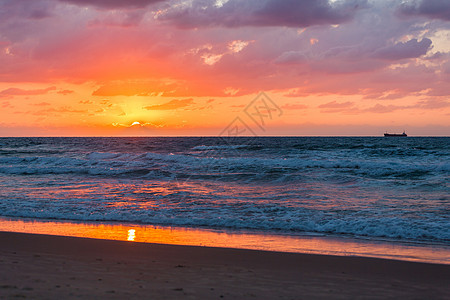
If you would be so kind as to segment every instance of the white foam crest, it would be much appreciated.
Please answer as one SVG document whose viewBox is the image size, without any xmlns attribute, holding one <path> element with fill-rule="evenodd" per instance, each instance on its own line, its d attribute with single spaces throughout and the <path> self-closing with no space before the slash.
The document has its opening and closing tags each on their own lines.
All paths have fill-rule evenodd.
<svg viewBox="0 0 450 300">
<path fill-rule="evenodd" d="M 135 170 L 150 169 L 158 168 L 162 171 L 171 172 L 176 172 L 180 174 L 195 174 L 199 175 L 209 173 L 220 173 L 225 177 L 235 174 L 254 174 L 257 180 L 263 179 L 265 174 L 269 174 L 268 180 L 276 178 L 294 176 L 299 172 L 305 173 L 311 170 L 325 171 L 331 169 L 335 172 L 342 172 L 364 177 L 381 177 L 385 178 L 392 177 L 424 176 L 430 173 L 446 174 L 449 170 L 449 163 L 432 162 L 419 162 L 413 165 L 407 162 L 383 160 L 374 161 L 359 159 L 348 160 L 322 157 L 306 158 L 299 156 L 275 157 L 229 157 L 197 156 L 181 154 L 165 154 L 149 152 L 145 153 L 125 153 L 93 152 L 87 154 L 83 157 L 55 156 L 29 157 L 0 157 L 0 173 L 7 174 L 53 174 L 74 173 L 98 175 L 113 175 L 131 173 Z M 273 178 L 273 172 L 277 172 L 279 176 Z"/>
<path fill-rule="evenodd" d="M 394 216 L 390 217 L 370 218 L 362 216 L 356 217 L 322 219 L 318 217 L 321 213 L 313 215 L 311 211 L 295 212 L 281 212 L 274 216 L 258 209 L 241 207 L 240 217 L 234 211 L 220 210 L 208 208 L 186 209 L 182 211 L 178 208 L 174 208 L 170 205 L 162 206 L 158 209 L 146 210 L 135 210 L 131 208 L 98 207 L 94 210 L 81 205 L 68 207 L 54 203 L 44 209 L 38 207 L 39 204 L 28 202 L 8 206 L 0 205 L 3 216 L 86 221 L 107 221 L 130 222 L 158 225 L 171 225 L 216 228 L 265 230 L 274 231 L 279 230 L 285 232 L 303 232 L 345 235 L 374 238 L 387 238 L 399 240 L 432 241 L 450 243 L 450 231 L 445 220 L 436 220 L 431 223 L 424 223 L 405 220 Z"/>
<path fill-rule="evenodd" d="M 192 150 L 198 150 L 202 151 L 209 150 L 222 150 L 235 149 L 239 149 L 248 147 L 248 145 L 200 145 L 192 148 Z"/>
</svg>

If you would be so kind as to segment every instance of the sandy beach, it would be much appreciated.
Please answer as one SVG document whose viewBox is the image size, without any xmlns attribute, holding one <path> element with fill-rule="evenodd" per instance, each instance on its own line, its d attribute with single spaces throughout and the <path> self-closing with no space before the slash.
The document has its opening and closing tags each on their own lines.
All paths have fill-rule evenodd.
<svg viewBox="0 0 450 300">
<path fill-rule="evenodd" d="M 31 299 L 183 299 L 269 299 L 354 298 L 377 299 L 381 298 L 442 299 L 450 297 L 450 265 L 418 263 L 371 258 L 330 256 L 188 246 L 168 245 L 115 241 L 5 232 L 0 232 L 0 299 L 26 298 Z"/>
</svg>

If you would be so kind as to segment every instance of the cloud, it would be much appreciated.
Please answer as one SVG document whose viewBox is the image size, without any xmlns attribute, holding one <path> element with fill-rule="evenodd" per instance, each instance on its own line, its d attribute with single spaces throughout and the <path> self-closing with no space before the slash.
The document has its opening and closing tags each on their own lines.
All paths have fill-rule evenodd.
<svg viewBox="0 0 450 300">
<path fill-rule="evenodd" d="M 36 95 L 40 95 L 47 94 L 48 92 L 56 89 L 56 87 L 48 87 L 50 88 L 42 89 L 26 90 L 18 88 L 9 88 L 2 91 L 0 91 L 0 97 L 17 96 Z"/>
<path fill-rule="evenodd" d="M 340 113 L 355 114 L 360 112 L 360 110 L 356 107 L 354 102 L 350 102 L 350 101 L 340 103 L 336 101 L 333 101 L 317 106 L 322 110 L 319 112 L 324 113 Z"/>
<path fill-rule="evenodd" d="M 47 102 L 42 102 L 33 104 L 31 105 L 35 106 L 50 106 L 51 104 Z"/>
<path fill-rule="evenodd" d="M 107 13 L 106 15 L 98 17 L 87 24 L 90 26 L 102 26 L 113 27 L 113 26 L 126 28 L 127 27 L 135 27 L 139 25 L 144 17 L 147 11 L 140 9 L 135 9 L 133 10 L 113 10 Z"/>
<path fill-rule="evenodd" d="M 178 21 L 169 19 L 162 23 L 151 17 L 153 8 L 143 9 L 133 7 L 137 2 L 131 1 L 131 7 L 125 7 L 127 2 L 92 2 L 98 7 L 125 5 L 116 9 L 86 9 L 87 1 L 71 1 L 81 6 L 67 5 L 68 1 L 37 0 L 29 2 L 36 8 L 46 8 L 55 17 L 31 21 L 24 12 L 28 9 L 21 1 L 6 2 L 10 8 L 0 9 L 0 31 L 2 35 L 0 43 L 0 80 L 4 82 L 61 82 L 98 84 L 98 88 L 93 90 L 93 95 L 106 97 L 119 96 L 145 96 L 158 95 L 175 99 L 195 97 L 219 97 L 247 95 L 262 90 L 295 91 L 289 95 L 329 94 L 382 93 L 399 87 L 399 96 L 427 88 L 444 95 L 448 90 L 445 77 L 450 68 L 445 55 L 434 55 L 430 43 L 444 54 L 445 49 L 437 46 L 436 27 L 442 28 L 442 21 L 419 22 L 414 18 L 398 18 L 393 11 L 391 0 L 370 1 L 370 8 L 365 1 L 342 1 L 232 0 L 219 2 L 194 0 L 190 1 L 170 0 L 154 7 L 154 13 L 163 20 L 175 11 L 190 14 L 200 14 L 199 25 L 208 24 L 209 12 L 215 13 L 210 22 L 218 26 L 196 30 L 181 30 L 167 25 Z M 301 15 L 303 8 L 307 14 L 312 8 L 318 8 L 311 15 L 323 16 L 331 13 L 350 17 L 338 26 L 313 26 L 306 28 L 290 27 L 280 15 Z M 429 63 L 423 64 L 423 53 L 429 53 Z M 128 20 L 136 12 L 140 12 L 134 23 Z M 393 66 L 400 59 L 402 68 Z M 417 60 L 404 61 L 408 58 L 421 57 Z M 188 17 L 180 15 L 180 23 Z M 321 41 L 311 45 L 311 39 Z M 145 18 L 138 17 L 145 12 Z M 392 41 L 403 41 L 396 44 Z"/>
<path fill-rule="evenodd" d="M 386 105 L 380 104 L 378 103 L 372 106 L 367 108 L 361 109 L 355 106 L 355 103 L 351 102 L 347 102 L 339 103 L 334 101 L 318 106 L 320 108 L 327 108 L 321 111 L 323 113 L 334 113 L 338 112 L 357 113 L 362 113 L 367 112 L 380 114 L 389 113 L 400 110 L 420 108 L 421 109 L 441 109 L 450 106 L 450 102 L 443 100 L 430 99 L 428 100 L 424 100 L 412 105 L 396 105 L 392 104 Z"/>
<path fill-rule="evenodd" d="M 51 10 L 52 3 L 49 1 L 43 1 L 39 0 L 37 1 L 0 1 L 0 20 L 6 20 L 16 18 L 18 17 L 27 19 L 35 22 L 40 21 L 53 16 L 52 9 Z"/>
<path fill-rule="evenodd" d="M 9 101 L 4 101 L 1 103 L 1 107 L 4 108 L 13 108 L 13 107 Z"/>
<path fill-rule="evenodd" d="M 446 0 L 412 0 L 403 2 L 399 7 L 398 10 L 402 15 L 409 16 L 424 16 L 433 19 L 439 19 L 447 21 L 450 21 L 450 1 Z"/>
<path fill-rule="evenodd" d="M 410 106 L 406 106 L 390 105 L 385 105 L 377 104 L 374 106 L 366 109 L 363 111 L 374 113 L 389 113 L 398 110 L 410 108 Z"/>
<path fill-rule="evenodd" d="M 450 53 L 443 53 L 439 51 L 437 52 L 436 52 L 431 55 L 424 58 L 426 60 L 433 61 L 437 61 L 444 60 L 448 57 L 446 56 L 450 57 Z"/>
<path fill-rule="evenodd" d="M 183 28 L 208 27 L 212 26 L 223 27 L 233 27 L 252 26 L 261 27 L 274 26 L 297 27 L 306 27 L 314 25 L 333 24 L 338 24 L 350 21 L 357 11 L 368 6 L 367 0 L 352 0 L 332 2 L 332 3 L 327 0 L 230 0 L 220 5 L 212 1 L 198 0 L 194 0 L 189 4 L 181 5 L 177 3 L 170 8 L 160 12 L 157 19 L 167 21 Z"/>
<path fill-rule="evenodd" d="M 438 99 L 432 98 L 431 99 L 423 100 L 418 102 L 415 106 L 415 107 L 423 109 L 440 109 L 448 107 L 450 107 L 450 101 L 446 99 L 442 99 L 436 98 Z"/>
<path fill-rule="evenodd" d="M 412 39 L 406 42 L 400 42 L 393 45 L 381 48 L 376 51 L 373 55 L 374 57 L 389 60 L 397 60 L 411 58 L 416 58 L 421 56 L 427 53 L 430 48 L 432 41 L 427 38 L 423 38 L 420 42 L 416 39 Z"/>
<path fill-rule="evenodd" d="M 147 96 L 160 93 L 167 90 L 172 90 L 175 86 L 172 84 L 164 84 L 156 81 L 136 82 L 120 81 L 118 82 L 111 82 L 107 84 L 100 87 L 91 94 L 94 96 Z"/>
<path fill-rule="evenodd" d="M 147 106 L 143 108 L 145 109 L 150 110 L 172 110 L 188 106 L 194 104 L 194 102 L 192 98 L 190 99 L 179 100 L 175 99 L 163 104 Z"/>
<path fill-rule="evenodd" d="M 339 103 L 336 101 L 331 101 L 333 102 L 328 102 L 328 103 L 317 106 L 320 108 L 348 108 L 353 106 L 355 104 L 352 102 L 347 102 Z"/>
<path fill-rule="evenodd" d="M 52 115 L 69 114 L 73 114 L 71 113 L 78 114 L 87 114 L 89 110 L 81 110 L 73 109 L 72 107 L 68 106 L 64 106 L 62 107 L 52 108 L 35 111 L 32 111 L 24 112 L 24 114 L 30 114 L 38 116 L 47 115 Z"/>
<path fill-rule="evenodd" d="M 83 100 L 85 101 L 81 100 L 78 102 L 80 104 L 89 105 L 93 104 L 93 102 L 89 100 Z"/>
<path fill-rule="evenodd" d="M 281 107 L 281 108 L 285 110 L 300 110 L 308 108 L 308 106 L 303 104 L 286 104 Z"/>
<path fill-rule="evenodd" d="M 139 8 L 143 8 L 151 4 L 164 1 L 166 0 L 59 0 L 57 1 L 68 3 L 79 6 L 93 6 L 97 8 L 108 9 Z"/>
<path fill-rule="evenodd" d="M 280 64 L 291 64 L 302 63 L 307 62 L 308 59 L 304 52 L 298 51 L 289 51 L 282 53 L 275 61 L 275 63 Z"/>
<path fill-rule="evenodd" d="M 403 98 L 403 97 L 407 95 L 403 92 L 398 90 L 388 90 L 390 91 L 378 92 L 370 93 L 363 96 L 363 99 L 369 99 L 386 100 L 390 100 Z"/>
<path fill-rule="evenodd" d="M 61 90 L 57 92 L 59 94 L 66 95 L 74 93 L 74 91 L 72 90 Z"/>
<path fill-rule="evenodd" d="M 153 128 L 161 128 L 165 127 L 165 125 L 161 123 L 147 122 L 140 121 L 136 121 L 129 124 L 115 123 L 110 124 L 115 127 L 132 128 L 148 127 Z"/>
</svg>

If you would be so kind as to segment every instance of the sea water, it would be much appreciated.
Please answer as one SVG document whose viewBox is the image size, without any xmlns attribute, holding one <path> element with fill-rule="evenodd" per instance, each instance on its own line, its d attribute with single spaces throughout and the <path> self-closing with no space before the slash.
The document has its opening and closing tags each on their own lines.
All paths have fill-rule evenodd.
<svg viewBox="0 0 450 300">
<path fill-rule="evenodd" d="M 36 220 L 67 220 L 100 223 L 112 222 L 235 231 L 249 231 L 273 235 L 315 235 L 436 245 L 450 246 L 450 191 L 449 187 L 450 163 L 450 138 L 409 137 L 405 138 L 361 137 L 247 137 L 230 138 L 208 137 L 158 137 L 96 138 L 0 138 L 0 217 L 26 218 Z"/>
</svg>

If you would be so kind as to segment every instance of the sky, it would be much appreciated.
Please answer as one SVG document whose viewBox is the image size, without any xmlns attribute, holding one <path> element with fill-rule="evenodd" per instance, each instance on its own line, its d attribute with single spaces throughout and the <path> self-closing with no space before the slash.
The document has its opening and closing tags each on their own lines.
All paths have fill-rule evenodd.
<svg viewBox="0 0 450 300">
<path fill-rule="evenodd" d="M 406 132 L 410 135 L 450 136 L 450 0 L 200 0 L 0 0 L 0 136 L 83 136 L 266 135 L 361 135 L 379 136 L 386 132 Z"/>
</svg>

